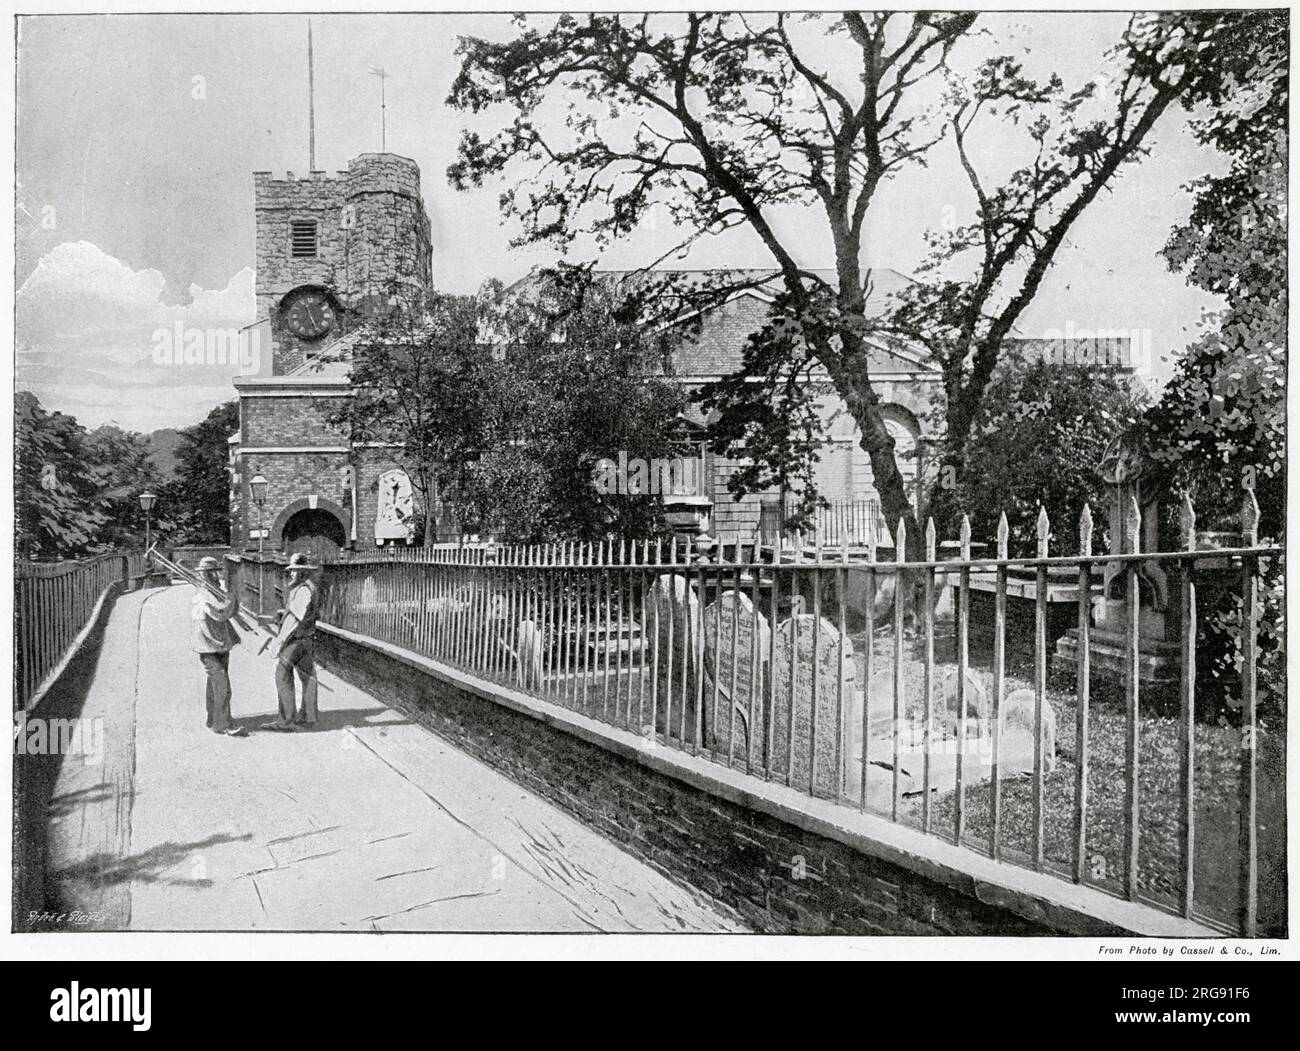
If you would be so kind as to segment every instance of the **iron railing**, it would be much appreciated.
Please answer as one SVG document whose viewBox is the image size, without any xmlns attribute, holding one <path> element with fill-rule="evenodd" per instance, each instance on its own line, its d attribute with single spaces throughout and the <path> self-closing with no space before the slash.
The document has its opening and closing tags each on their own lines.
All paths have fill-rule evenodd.
<svg viewBox="0 0 1300 1051">
<path fill-rule="evenodd" d="M 1258 889 L 1255 626 L 1260 562 L 1283 557 L 1282 548 L 1258 546 L 1252 519 L 1238 548 L 1198 551 L 1189 504 L 1182 550 L 1140 552 L 1135 530 L 1118 553 L 1092 554 L 1090 511 L 1081 518 L 1079 554 L 1049 556 L 1047 517 L 1041 514 L 1036 557 L 1009 558 L 1004 517 L 994 558 L 972 558 L 969 523 L 963 522 L 958 559 L 939 560 L 931 522 L 920 561 L 879 562 L 869 534 L 865 559 L 851 556 L 846 535 L 838 548 L 743 544 L 704 560 L 683 543 L 571 544 L 433 552 L 430 563 L 331 564 L 324 575 L 321 618 L 331 625 L 383 641 L 637 735 L 649 746 L 678 749 L 805 793 L 919 828 L 970 850 L 1249 935 L 1257 933 Z M 1213 738 L 1205 775 L 1197 765 L 1215 728 L 1196 723 L 1196 579 L 1206 564 L 1245 598 L 1240 749 Z M 1101 577 L 1123 583 L 1119 689 L 1093 700 L 1093 606 Z M 1165 614 L 1179 631 L 1167 682 L 1148 681 L 1143 586 L 1158 571 L 1181 600 Z M 1059 670 L 1049 690 L 1048 595 L 1064 567 L 1078 577 L 1073 604 L 1077 661 L 1064 694 Z M 1234 896 L 1218 880 L 1198 895 L 1197 831 L 1203 802 L 1235 830 L 1235 854 L 1217 833 L 1201 844 L 1218 867 L 1233 866 Z M 1033 605 L 1032 661 L 1019 671 L 1008 663 L 1008 601 Z M 972 574 L 994 579 L 991 615 L 982 624 L 971 619 Z M 1148 711 L 1157 688 L 1175 693 L 1173 717 Z M 1008 574 L 1029 574 L 1036 587 L 1008 594 Z M 946 588 L 953 594 L 951 629 L 938 602 Z M 1232 786 L 1204 780 L 1233 769 Z M 901 522 L 893 550 L 907 551 Z M 1073 728 L 1073 747 L 1054 747 Z"/>
<path fill-rule="evenodd" d="M 56 668 L 90 618 L 101 597 L 109 586 L 142 575 L 143 556 L 140 552 L 102 555 L 79 561 L 51 563 L 15 562 L 15 710 L 24 709 Z"/>
<path fill-rule="evenodd" d="M 805 536 L 819 539 L 823 546 L 838 547 L 847 542 L 851 547 L 863 547 L 871 543 L 888 547 L 893 540 L 878 500 L 874 499 L 830 500 L 827 505 L 818 507 L 813 513 L 803 532 Z M 789 524 L 796 519 L 796 502 L 787 498 L 784 502 L 776 501 L 765 502 L 760 509 L 760 533 L 765 542 L 772 543 L 778 536 L 789 537 L 795 532 Z"/>
</svg>

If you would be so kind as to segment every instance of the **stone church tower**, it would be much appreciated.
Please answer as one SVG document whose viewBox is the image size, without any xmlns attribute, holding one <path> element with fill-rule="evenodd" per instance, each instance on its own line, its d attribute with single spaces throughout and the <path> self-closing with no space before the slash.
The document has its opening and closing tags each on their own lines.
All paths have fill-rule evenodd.
<svg viewBox="0 0 1300 1051">
<path fill-rule="evenodd" d="M 328 417 L 350 393 L 347 360 L 366 318 L 397 303 L 417 298 L 431 287 L 430 223 L 421 198 L 419 166 L 405 157 L 383 153 L 357 156 L 344 172 L 277 179 L 267 172 L 254 172 L 257 319 L 252 335 L 257 348 L 258 374 L 235 380 L 240 402 L 240 430 L 231 452 L 232 543 L 236 550 L 257 547 L 260 527 L 266 551 L 305 550 L 325 558 L 341 547 L 365 548 L 409 539 L 409 528 L 402 512 L 409 501 L 409 484 L 386 450 L 353 445 Z M 250 481 L 259 474 L 269 482 L 260 513 L 251 496 Z"/>
</svg>

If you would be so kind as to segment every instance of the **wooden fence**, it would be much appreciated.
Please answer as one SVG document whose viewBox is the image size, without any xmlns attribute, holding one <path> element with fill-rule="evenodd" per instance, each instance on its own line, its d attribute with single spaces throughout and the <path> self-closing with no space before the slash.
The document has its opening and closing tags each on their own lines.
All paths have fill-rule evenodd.
<svg viewBox="0 0 1300 1051">
<path fill-rule="evenodd" d="M 103 554 L 86 560 L 54 563 L 15 562 L 15 711 L 25 708 L 60 662 L 90 618 L 98 602 L 110 585 L 125 582 L 142 574 L 143 558 L 141 553 Z"/>
<path fill-rule="evenodd" d="M 768 781 L 910 825 L 973 851 L 1246 934 L 1257 931 L 1259 881 L 1256 650 L 1260 564 L 1284 553 L 1257 544 L 1253 499 L 1244 515 L 1241 547 L 1198 551 L 1190 503 L 1184 507 L 1185 544 L 1179 550 L 1139 552 L 1136 513 L 1121 552 L 1093 555 L 1090 510 L 1081 517 L 1079 553 L 1049 556 L 1047 516 L 1040 515 L 1036 557 L 1008 558 L 1005 517 L 996 540 L 996 558 L 972 558 L 969 523 L 963 522 L 957 559 L 940 560 L 930 522 L 922 562 L 878 561 L 870 533 L 864 557 L 851 555 L 847 533 L 838 548 L 748 544 L 702 559 L 685 544 L 566 544 L 436 551 L 429 562 L 331 564 L 323 576 L 322 619 L 637 734 L 649 745 L 680 749 Z M 1205 728 L 1196 723 L 1197 574 L 1210 563 L 1227 570 L 1244 600 L 1240 728 L 1212 741 L 1236 777 L 1225 802 L 1222 785 L 1207 783 L 1197 764 Z M 1176 589 L 1178 612 L 1175 718 L 1148 712 L 1142 579 L 1158 570 Z M 1093 606 L 1102 577 L 1122 586 L 1120 699 L 1092 700 Z M 1066 694 L 1049 689 L 1048 574 L 1074 576 L 1078 661 Z M 1228 847 L 1218 832 L 1201 844 L 1218 868 L 1232 866 L 1231 892 L 1218 877 L 1198 894 L 1198 808 L 1203 803 L 1236 830 Z M 1021 671 L 1008 667 L 1008 601 L 1033 604 L 1032 660 Z M 981 644 L 988 658 L 977 670 L 972 655 L 971 574 L 992 582 L 994 613 Z M 954 607 L 951 633 L 937 610 L 946 589 Z M 1008 592 L 1008 575 L 1028 575 L 1034 586 Z M 907 550 L 901 522 L 893 551 Z"/>
</svg>

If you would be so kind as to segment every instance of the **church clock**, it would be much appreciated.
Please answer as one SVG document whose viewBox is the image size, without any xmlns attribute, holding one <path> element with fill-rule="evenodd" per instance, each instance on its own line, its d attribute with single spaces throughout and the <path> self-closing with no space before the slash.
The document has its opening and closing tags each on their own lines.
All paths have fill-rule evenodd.
<svg viewBox="0 0 1300 1051">
<path fill-rule="evenodd" d="M 281 314 L 285 325 L 292 334 L 306 341 L 316 341 L 328 334 L 337 324 L 337 312 L 329 296 L 322 292 L 314 290 L 303 290 L 290 293 L 281 304 Z"/>
</svg>

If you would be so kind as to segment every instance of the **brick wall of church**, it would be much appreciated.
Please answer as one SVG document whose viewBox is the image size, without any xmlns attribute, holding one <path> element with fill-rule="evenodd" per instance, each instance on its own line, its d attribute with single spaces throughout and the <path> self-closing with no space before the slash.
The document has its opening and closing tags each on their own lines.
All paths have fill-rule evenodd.
<svg viewBox="0 0 1300 1051">
<path fill-rule="evenodd" d="M 241 403 L 241 447 L 335 445 L 347 443 L 345 432 L 330 426 L 326 417 L 343 406 L 342 398 L 315 398 L 305 395 L 301 397 L 244 397 Z"/>
<path fill-rule="evenodd" d="M 316 494 L 346 509 L 346 504 L 340 471 L 350 461 L 347 453 L 312 452 L 308 453 L 251 453 L 244 455 L 244 482 L 259 473 L 268 480 L 268 486 L 263 518 L 264 527 L 271 531 L 281 510 L 295 500 Z M 249 510 L 247 529 L 255 529 L 257 525 L 257 511 L 247 491 L 245 503 Z M 280 539 L 273 531 L 267 538 L 268 547 L 277 546 Z M 250 541 L 253 547 L 257 541 Z"/>
</svg>

